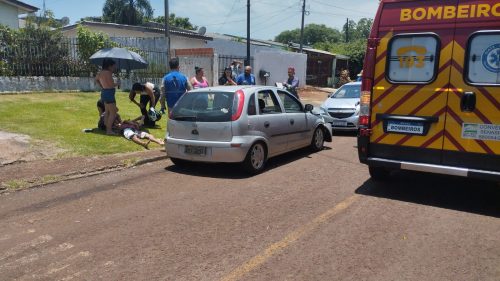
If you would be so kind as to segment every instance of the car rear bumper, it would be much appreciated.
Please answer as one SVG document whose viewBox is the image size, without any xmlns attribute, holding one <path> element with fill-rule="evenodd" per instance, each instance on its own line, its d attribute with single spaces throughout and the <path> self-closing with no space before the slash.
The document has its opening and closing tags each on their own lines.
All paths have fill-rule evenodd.
<svg viewBox="0 0 500 281">
<path fill-rule="evenodd" d="M 450 166 L 443 165 L 429 164 L 414 162 L 392 160 L 380 158 L 375 158 L 367 157 L 366 164 L 373 166 L 384 167 L 392 169 L 398 169 L 432 173 L 474 178 L 496 181 L 500 181 L 500 172 L 489 171 L 481 170 Z"/>
<path fill-rule="evenodd" d="M 251 143 L 247 143 L 248 140 L 241 138 L 235 138 L 230 142 L 203 141 L 179 139 L 168 137 L 167 136 L 165 146 L 167 155 L 172 158 L 176 158 L 198 162 L 216 162 L 231 163 L 242 162 L 245 158 Z M 205 147 L 205 155 L 200 155 L 190 154 L 186 153 L 186 146 L 201 147 Z"/>
</svg>

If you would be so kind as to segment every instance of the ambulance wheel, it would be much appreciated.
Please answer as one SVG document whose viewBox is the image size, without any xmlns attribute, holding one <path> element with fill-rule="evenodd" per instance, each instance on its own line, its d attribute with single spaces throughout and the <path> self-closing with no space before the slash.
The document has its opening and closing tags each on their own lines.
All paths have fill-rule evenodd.
<svg viewBox="0 0 500 281">
<path fill-rule="evenodd" d="M 386 169 L 387 168 L 373 166 L 369 166 L 369 173 L 371 177 L 374 181 L 385 181 L 389 180 L 390 176 L 390 170 Z"/>
</svg>

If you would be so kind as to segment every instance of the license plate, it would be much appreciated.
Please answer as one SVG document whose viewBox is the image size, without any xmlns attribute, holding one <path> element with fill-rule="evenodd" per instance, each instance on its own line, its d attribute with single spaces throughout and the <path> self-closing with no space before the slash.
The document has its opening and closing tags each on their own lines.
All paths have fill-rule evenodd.
<svg viewBox="0 0 500 281">
<path fill-rule="evenodd" d="M 198 146 L 185 146 L 185 153 L 188 154 L 194 155 L 198 155 L 202 156 L 206 154 L 206 147 Z"/>
<path fill-rule="evenodd" d="M 391 132 L 408 134 L 423 135 L 424 133 L 424 124 L 421 122 L 413 122 L 397 121 L 389 120 L 387 124 L 387 132 Z"/>
<path fill-rule="evenodd" d="M 347 121 L 333 121 L 332 124 L 332 126 L 337 127 L 347 127 Z"/>
</svg>

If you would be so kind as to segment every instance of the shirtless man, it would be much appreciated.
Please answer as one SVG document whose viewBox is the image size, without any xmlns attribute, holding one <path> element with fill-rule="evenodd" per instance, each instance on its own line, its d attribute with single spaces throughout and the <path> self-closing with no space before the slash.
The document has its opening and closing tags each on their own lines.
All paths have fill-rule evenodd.
<svg viewBox="0 0 500 281">
<path fill-rule="evenodd" d="M 115 87 L 119 85 L 114 82 L 112 75 L 116 69 L 116 65 L 114 61 L 110 59 L 104 59 L 102 66 L 102 70 L 98 73 L 95 79 L 97 84 L 101 87 L 101 100 L 104 104 L 105 108 L 105 112 L 104 121 L 106 128 L 106 134 L 109 135 L 118 135 L 112 131 L 112 126 L 115 119 L 118 109 L 116 105 L 115 94 Z"/>
</svg>

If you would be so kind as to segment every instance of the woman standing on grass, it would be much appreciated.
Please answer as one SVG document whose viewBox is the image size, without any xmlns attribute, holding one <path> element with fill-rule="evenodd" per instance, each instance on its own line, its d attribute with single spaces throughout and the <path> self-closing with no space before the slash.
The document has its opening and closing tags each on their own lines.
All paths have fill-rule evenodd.
<svg viewBox="0 0 500 281">
<path fill-rule="evenodd" d="M 104 121 L 107 135 L 117 135 L 112 129 L 112 125 L 116 117 L 118 110 L 116 103 L 115 95 L 116 89 L 114 88 L 120 85 L 115 83 L 112 76 L 113 73 L 116 69 L 116 64 L 113 60 L 109 59 L 104 59 L 102 66 L 102 70 L 98 73 L 95 79 L 97 84 L 101 87 L 101 100 L 104 104 L 105 109 L 104 116 Z"/>
</svg>

